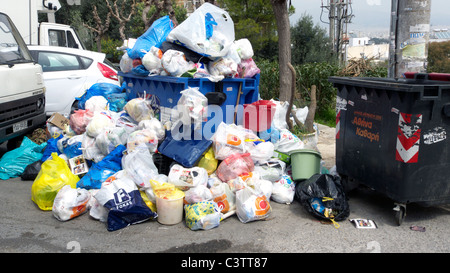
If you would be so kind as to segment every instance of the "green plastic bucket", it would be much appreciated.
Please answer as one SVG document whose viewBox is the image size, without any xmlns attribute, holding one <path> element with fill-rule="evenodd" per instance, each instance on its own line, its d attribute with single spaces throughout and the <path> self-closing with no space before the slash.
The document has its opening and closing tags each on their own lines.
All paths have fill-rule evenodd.
<svg viewBox="0 0 450 273">
<path fill-rule="evenodd" d="M 321 154 L 315 150 L 305 149 L 300 150 L 295 150 L 290 153 L 292 172 L 292 177 L 294 181 L 303 180 L 309 179 L 312 175 L 320 173 L 320 168 Z"/>
</svg>

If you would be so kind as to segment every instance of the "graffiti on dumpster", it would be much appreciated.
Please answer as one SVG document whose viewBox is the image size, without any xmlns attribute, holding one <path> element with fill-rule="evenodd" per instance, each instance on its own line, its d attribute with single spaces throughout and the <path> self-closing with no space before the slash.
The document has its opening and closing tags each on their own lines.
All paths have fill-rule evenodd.
<svg viewBox="0 0 450 273">
<path fill-rule="evenodd" d="M 408 163 L 417 163 L 418 161 L 419 148 L 421 132 L 422 114 L 410 114 L 400 113 L 399 118 L 397 139 L 396 150 L 396 160 L 401 162 Z"/>
<path fill-rule="evenodd" d="M 424 144 L 434 144 L 442 141 L 446 139 L 446 132 L 444 128 L 442 127 L 437 127 L 433 129 L 426 132 L 424 132 L 423 139 Z"/>
<path fill-rule="evenodd" d="M 376 124 L 382 121 L 382 116 L 370 113 L 358 111 L 355 111 L 354 114 L 355 115 L 351 123 L 355 126 L 355 134 L 361 137 L 366 138 L 370 140 L 370 142 L 380 142 L 380 135 L 376 128 L 377 128 Z"/>
</svg>

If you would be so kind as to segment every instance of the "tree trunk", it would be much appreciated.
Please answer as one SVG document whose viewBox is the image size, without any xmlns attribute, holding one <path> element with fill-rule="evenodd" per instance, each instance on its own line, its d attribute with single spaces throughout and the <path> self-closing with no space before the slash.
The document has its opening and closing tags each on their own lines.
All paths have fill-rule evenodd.
<svg viewBox="0 0 450 273">
<path fill-rule="evenodd" d="M 288 65 L 291 61 L 290 25 L 287 4 L 287 0 L 271 0 L 272 5 L 277 24 L 278 38 L 278 44 L 279 50 L 278 54 L 279 70 L 280 91 L 279 98 L 280 101 L 288 101 L 290 98 L 290 92 L 292 84 L 291 78 L 291 74 Z"/>
</svg>

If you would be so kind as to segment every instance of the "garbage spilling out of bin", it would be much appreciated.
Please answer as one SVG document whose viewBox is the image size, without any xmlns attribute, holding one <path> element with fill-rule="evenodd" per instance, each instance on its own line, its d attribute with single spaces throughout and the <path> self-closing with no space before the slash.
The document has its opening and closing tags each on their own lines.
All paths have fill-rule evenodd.
<svg viewBox="0 0 450 273">
<path fill-rule="evenodd" d="M 52 211 L 55 218 L 62 222 L 85 215 L 104 223 L 108 231 L 114 231 L 132 225 L 154 220 L 163 225 L 175 225 L 183 221 L 190 230 L 208 230 L 225 224 L 227 218 L 235 216 L 243 223 L 268 219 L 273 211 L 271 201 L 287 205 L 293 202 L 296 194 L 296 187 L 315 174 L 324 176 L 320 152 L 304 143 L 301 139 L 287 129 L 285 118 L 288 102 L 259 100 L 253 93 L 249 102 L 242 95 L 242 103 L 228 103 L 229 91 L 226 100 L 212 96 L 206 96 L 201 86 L 188 87 L 180 91 L 177 97 L 172 97 L 171 119 L 164 121 L 164 113 L 156 101 L 153 88 L 149 88 L 143 93 L 135 92 L 133 97 L 126 91 L 134 88 L 129 81 L 120 86 L 106 83 L 97 83 L 88 88 L 83 96 L 78 99 L 78 108 L 67 118 L 56 113 L 46 122 L 47 141 L 34 148 L 26 148 L 32 153 L 40 153 L 39 156 L 24 160 L 23 169 L 27 168 L 27 173 L 21 179 L 34 181 L 31 188 L 32 201 L 42 210 Z M 133 47 L 127 49 L 120 62 L 122 73 L 139 75 L 143 81 L 156 75 L 170 76 L 173 83 L 179 77 L 202 78 L 213 84 L 232 78 L 251 78 L 260 73 L 252 59 L 253 53 L 250 42 L 246 39 L 235 40 L 232 20 L 225 11 L 207 3 L 195 11 L 186 21 L 175 27 L 166 16 L 156 21 L 148 31 L 138 38 Z M 209 135 L 205 133 L 209 119 L 208 112 L 216 100 L 226 104 L 234 111 L 238 104 L 243 105 L 251 116 L 243 115 L 241 121 L 220 119 Z M 298 155 L 300 151 L 314 149 L 313 159 L 304 159 Z M 312 170 L 302 170 L 302 179 L 296 179 L 292 167 L 302 169 L 304 165 Z M 328 203 L 336 204 L 346 199 L 341 195 L 333 195 L 334 201 Z M 343 213 L 334 211 L 337 220 L 344 220 L 348 207 Z M 241 90 L 233 89 L 234 98 L 239 97 Z M 311 196 L 319 198 L 325 200 L 328 196 Z M 206 33 L 206 38 L 195 32 Z M 302 159 L 310 163 L 302 165 Z"/>
</svg>

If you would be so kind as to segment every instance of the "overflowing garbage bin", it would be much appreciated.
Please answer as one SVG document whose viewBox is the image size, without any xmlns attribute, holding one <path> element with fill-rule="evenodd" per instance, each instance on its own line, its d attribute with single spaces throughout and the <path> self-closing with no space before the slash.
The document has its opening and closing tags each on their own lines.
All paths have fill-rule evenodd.
<svg viewBox="0 0 450 273">
<path fill-rule="evenodd" d="M 414 79 L 330 77 L 329 80 L 337 89 L 336 114 L 336 169 L 345 181 L 347 188 L 355 181 L 365 185 L 392 199 L 395 203 L 394 211 L 397 224 L 401 224 L 406 214 L 406 203 L 416 203 L 427 206 L 450 203 L 450 141 L 447 136 L 450 125 L 450 83 L 419 78 Z"/>
</svg>

